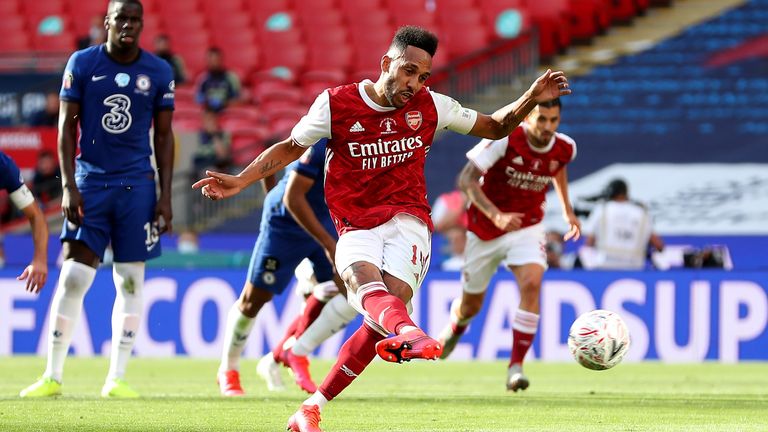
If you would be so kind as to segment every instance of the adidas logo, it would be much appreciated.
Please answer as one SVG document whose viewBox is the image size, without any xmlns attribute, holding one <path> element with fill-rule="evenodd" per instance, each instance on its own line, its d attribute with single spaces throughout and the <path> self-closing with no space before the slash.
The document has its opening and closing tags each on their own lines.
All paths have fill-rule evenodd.
<svg viewBox="0 0 768 432">
<path fill-rule="evenodd" d="M 358 122 L 360 121 L 356 121 L 350 128 L 349 131 L 352 132 L 364 132 L 365 130 L 363 126 Z"/>
<path fill-rule="evenodd" d="M 350 377 L 355 377 L 359 376 L 355 373 L 345 365 L 342 365 L 340 368 L 342 372 L 343 372 Z"/>
<path fill-rule="evenodd" d="M 512 163 L 519 165 L 523 165 L 524 163 L 523 158 L 520 156 L 516 156 L 518 157 L 513 158 Z"/>
</svg>

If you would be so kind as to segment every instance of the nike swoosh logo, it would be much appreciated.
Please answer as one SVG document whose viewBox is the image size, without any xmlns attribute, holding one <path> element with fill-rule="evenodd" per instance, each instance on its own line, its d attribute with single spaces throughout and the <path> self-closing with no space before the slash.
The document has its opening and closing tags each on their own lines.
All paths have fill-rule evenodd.
<svg viewBox="0 0 768 432">
<path fill-rule="evenodd" d="M 108 75 L 94 76 L 96 75 L 92 76 L 92 81 L 99 81 L 106 78 L 107 76 Z"/>
<path fill-rule="evenodd" d="M 619 346 L 614 345 L 614 349 L 612 350 L 611 359 L 614 358 L 623 347 L 624 345 L 625 344 L 621 343 L 617 345 Z"/>
</svg>

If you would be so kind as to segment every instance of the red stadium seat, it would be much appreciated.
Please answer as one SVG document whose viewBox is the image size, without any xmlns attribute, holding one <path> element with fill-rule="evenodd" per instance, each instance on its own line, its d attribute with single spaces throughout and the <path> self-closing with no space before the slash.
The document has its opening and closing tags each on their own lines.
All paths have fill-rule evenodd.
<svg viewBox="0 0 768 432">
<path fill-rule="evenodd" d="M 231 16 L 235 13 L 239 13 L 247 16 L 247 5 L 241 0 L 205 0 L 202 4 L 202 11 L 205 13 L 207 17 L 212 18 L 218 15 Z"/>
<path fill-rule="evenodd" d="M 20 8 L 18 0 L 4 0 L 0 2 L 0 16 L 6 17 L 15 15 L 20 12 Z"/>
<path fill-rule="evenodd" d="M 2 33 L 2 37 L 6 37 L 12 33 L 16 33 L 25 32 L 26 26 L 25 20 L 22 16 L 16 15 L 3 16 L 0 20 L 0 33 Z"/>
<path fill-rule="evenodd" d="M 283 87 L 279 86 L 269 87 L 267 86 L 253 89 L 254 100 L 261 105 L 267 105 L 274 102 L 288 103 L 294 105 L 298 105 L 302 103 L 303 99 L 301 90 L 295 87 Z"/>
<path fill-rule="evenodd" d="M 374 11 L 380 9 L 384 7 L 380 0 L 340 0 L 339 3 L 341 10 L 345 13 L 353 12 L 356 13 L 372 13 L 369 11 Z"/>
<path fill-rule="evenodd" d="M 31 50 L 31 44 L 28 35 L 23 32 L 3 32 L 3 37 L 0 37 L 0 53 L 11 54 L 25 53 Z"/>
<path fill-rule="evenodd" d="M 230 47 L 234 50 L 247 46 L 257 46 L 257 40 L 255 32 L 250 29 L 232 31 L 228 30 L 221 30 L 217 31 L 212 29 L 211 34 L 212 40 L 212 44 L 221 48 L 227 52 Z"/>
<path fill-rule="evenodd" d="M 252 15 L 255 19 L 255 22 L 261 26 L 266 18 L 278 12 L 287 12 L 291 10 L 291 2 L 288 0 L 248 0 Z"/>
<path fill-rule="evenodd" d="M 334 49 L 340 46 L 349 46 L 349 40 L 347 31 L 345 27 L 318 28 L 308 27 L 306 33 L 306 44 L 309 50 Z"/>
<path fill-rule="evenodd" d="M 207 26 L 205 16 L 196 12 L 187 12 L 179 15 L 167 15 L 163 16 L 165 27 L 169 32 L 187 35 L 202 31 L 206 31 Z"/>
<path fill-rule="evenodd" d="M 489 46 L 488 39 L 488 35 L 485 30 L 485 27 L 481 25 L 476 26 L 460 27 L 453 31 L 448 31 L 444 30 L 441 34 L 441 40 L 445 43 L 439 48 L 443 50 L 440 55 L 446 57 L 449 61 L 471 53 L 485 49 Z"/>
<path fill-rule="evenodd" d="M 351 65 L 352 55 L 352 49 L 347 45 L 340 45 L 335 47 L 330 46 L 326 47 L 315 46 L 316 49 L 310 49 L 308 55 L 307 70 L 348 70 Z"/>
<path fill-rule="evenodd" d="M 297 45 L 288 49 L 276 48 L 265 46 L 263 58 L 262 69 L 269 69 L 281 67 L 287 69 L 291 72 L 294 81 L 298 77 L 298 73 L 303 69 L 306 62 L 306 50 L 303 45 Z"/>
<path fill-rule="evenodd" d="M 208 24 L 209 28 L 213 34 L 220 33 L 224 33 L 231 34 L 239 32 L 253 32 L 253 22 L 251 16 L 242 12 L 227 12 L 225 13 L 219 13 L 212 15 L 208 15 Z"/>
<path fill-rule="evenodd" d="M 561 51 L 570 45 L 571 38 L 569 17 L 567 11 L 567 0 L 527 0 L 527 4 L 533 24 L 538 28 L 539 40 L 539 48 L 540 56 L 544 58 L 551 57 Z"/>
<path fill-rule="evenodd" d="M 337 9 L 319 10 L 311 10 L 299 9 L 296 14 L 300 24 L 307 33 L 319 34 L 329 30 L 346 30 L 346 25 L 342 14 Z"/>
<path fill-rule="evenodd" d="M 46 36 L 48 35 L 36 35 L 32 41 L 32 48 L 37 51 L 46 52 L 55 52 L 70 53 L 76 48 L 75 37 L 69 33 L 63 33 L 61 34 Z"/>
</svg>

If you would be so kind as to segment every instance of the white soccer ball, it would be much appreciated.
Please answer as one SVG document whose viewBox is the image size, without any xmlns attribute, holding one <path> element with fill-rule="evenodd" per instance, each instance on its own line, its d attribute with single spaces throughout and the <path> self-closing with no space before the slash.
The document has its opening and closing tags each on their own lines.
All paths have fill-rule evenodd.
<svg viewBox="0 0 768 432">
<path fill-rule="evenodd" d="M 588 369 L 597 370 L 604 370 L 609 369 L 621 362 L 630 345 L 630 336 L 626 325 L 618 314 L 605 310 L 595 310 L 579 316 L 571 326 L 568 339 L 568 345 L 571 352 L 577 362 Z"/>
</svg>

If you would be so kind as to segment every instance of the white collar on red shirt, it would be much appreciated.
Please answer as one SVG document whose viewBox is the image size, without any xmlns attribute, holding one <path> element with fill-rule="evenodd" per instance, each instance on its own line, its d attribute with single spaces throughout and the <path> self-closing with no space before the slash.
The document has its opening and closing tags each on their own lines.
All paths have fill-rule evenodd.
<svg viewBox="0 0 768 432">
<path fill-rule="evenodd" d="M 550 151 L 553 147 L 555 143 L 557 133 L 555 133 L 545 147 L 541 148 L 542 147 L 537 147 L 532 144 L 528 138 L 528 126 L 525 122 L 521 122 L 521 126 L 524 130 L 526 138 L 526 142 L 531 150 L 538 153 L 546 153 Z"/>
<path fill-rule="evenodd" d="M 385 107 L 378 104 L 372 100 L 365 90 L 365 86 L 368 84 L 374 84 L 370 79 L 366 79 L 358 84 L 358 89 L 362 99 L 370 108 L 376 111 L 381 112 L 385 112 L 392 111 L 396 109 L 395 107 Z"/>
</svg>

